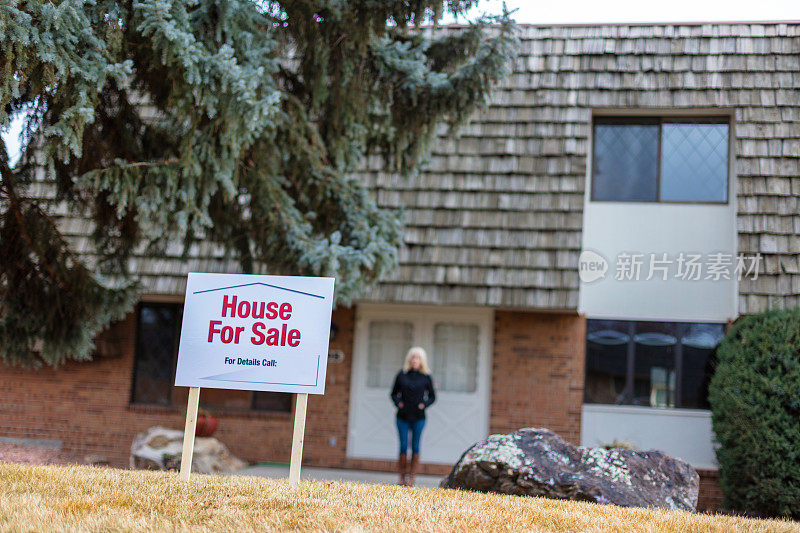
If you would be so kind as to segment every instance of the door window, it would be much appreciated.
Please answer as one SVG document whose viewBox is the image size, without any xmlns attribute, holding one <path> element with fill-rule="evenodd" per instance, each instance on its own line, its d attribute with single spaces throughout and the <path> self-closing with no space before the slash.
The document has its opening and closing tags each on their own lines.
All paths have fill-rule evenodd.
<svg viewBox="0 0 800 533">
<path fill-rule="evenodd" d="M 479 338 L 479 327 L 474 324 L 437 323 L 434 328 L 434 347 L 431 359 L 432 371 L 440 391 L 455 392 L 470 393 L 476 391 L 477 385 Z"/>
<path fill-rule="evenodd" d="M 410 322 L 398 321 L 371 321 L 369 327 L 369 333 L 367 367 L 367 386 L 371 388 L 390 388 L 397 373 L 403 364 L 406 353 L 412 347 L 413 333 L 413 327 Z"/>
</svg>

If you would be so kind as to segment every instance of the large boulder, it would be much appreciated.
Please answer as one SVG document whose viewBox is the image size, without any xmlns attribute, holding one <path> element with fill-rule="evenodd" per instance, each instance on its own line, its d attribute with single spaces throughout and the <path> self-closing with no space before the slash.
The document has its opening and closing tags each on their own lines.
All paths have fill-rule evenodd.
<svg viewBox="0 0 800 533">
<path fill-rule="evenodd" d="M 441 487 L 596 502 L 630 506 L 651 507 L 694 511 L 696 507 L 699 487 L 699 475 L 688 463 L 654 450 L 646 451 L 577 447 L 565 441 L 549 429 L 525 428 L 511 434 L 491 435 L 485 440 L 474 445 L 463 454 L 449 475 L 441 483 Z"/>
<path fill-rule="evenodd" d="M 131 468 L 157 470 L 180 470 L 184 431 L 157 427 L 153 427 L 137 435 L 134 440 L 131 447 L 130 464 Z M 204 438 L 196 437 L 192 462 L 192 473 L 219 474 L 234 472 L 247 466 L 245 462 L 232 455 L 223 443 L 214 438 Z"/>
</svg>

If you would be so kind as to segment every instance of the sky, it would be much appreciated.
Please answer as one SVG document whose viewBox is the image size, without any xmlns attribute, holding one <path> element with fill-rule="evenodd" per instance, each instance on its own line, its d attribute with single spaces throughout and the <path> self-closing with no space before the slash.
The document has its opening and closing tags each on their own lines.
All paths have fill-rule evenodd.
<svg viewBox="0 0 800 533">
<path fill-rule="evenodd" d="M 518 9 L 514 16 L 518 23 L 546 24 L 551 23 L 564 24 L 610 22 L 675 22 L 800 20 L 800 3 L 795 0 L 654 0 L 505 0 L 509 10 Z M 502 0 L 484 0 L 472 12 L 479 13 L 484 11 L 494 13 L 501 11 Z"/>
<path fill-rule="evenodd" d="M 519 23 L 552 24 L 627 22 L 673 22 L 750 21 L 800 21 L 800 2 L 796 0 L 655 0 L 506 0 L 507 7 L 511 10 L 517 9 L 513 16 Z M 18 117 L 7 130 L 1 132 L 13 164 L 19 156 L 19 136 L 21 128 L 21 121 Z M 485 0 L 470 12 L 470 18 L 483 12 L 498 13 L 502 8 L 502 0 Z"/>
</svg>

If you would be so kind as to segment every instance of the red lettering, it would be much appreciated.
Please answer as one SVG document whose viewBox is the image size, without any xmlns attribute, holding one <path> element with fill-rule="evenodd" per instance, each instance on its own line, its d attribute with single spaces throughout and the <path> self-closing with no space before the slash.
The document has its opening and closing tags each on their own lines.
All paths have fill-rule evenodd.
<svg viewBox="0 0 800 533">
<path fill-rule="evenodd" d="M 280 333 L 278 329 L 274 328 L 270 328 L 267 332 L 267 336 L 266 343 L 269 346 L 279 346 L 279 341 Z"/>
<path fill-rule="evenodd" d="M 241 326 L 237 326 L 235 329 L 235 336 L 234 343 L 238 344 L 241 332 L 244 331 L 245 327 Z"/>
<path fill-rule="evenodd" d="M 222 322 L 221 321 L 217 321 L 212 320 L 210 323 L 209 329 L 208 340 L 209 343 L 213 342 L 213 335 L 216 333 L 220 333 L 220 330 L 215 326 L 219 326 Z"/>
<path fill-rule="evenodd" d="M 278 305 L 276 302 L 269 302 L 266 307 L 267 311 L 266 316 L 267 319 L 274 319 L 276 318 L 278 313 L 277 309 Z"/>
<path fill-rule="evenodd" d="M 297 347 L 300 342 L 300 332 L 296 329 L 289 330 L 288 341 L 289 346 L 293 347 Z"/>
<path fill-rule="evenodd" d="M 282 303 L 280 306 L 280 316 L 281 320 L 290 320 L 292 312 L 292 307 L 290 303 Z"/>
<path fill-rule="evenodd" d="M 226 326 L 222 328 L 221 335 L 221 339 L 223 343 L 229 343 L 233 340 L 234 334 L 234 329 L 230 326 Z"/>
<path fill-rule="evenodd" d="M 253 302 L 252 307 L 252 318 L 260 319 L 264 319 L 265 304 L 264 302 L 260 302 L 260 311 L 257 311 L 257 306 L 258 302 Z"/>
<path fill-rule="evenodd" d="M 265 335 L 261 332 L 265 327 L 264 323 L 260 322 L 255 322 L 252 326 L 253 335 L 251 339 L 252 344 L 257 345 L 262 345 L 265 341 Z"/>
<path fill-rule="evenodd" d="M 238 304 L 238 314 L 240 318 L 247 318 L 250 313 L 250 302 L 244 300 Z"/>
<path fill-rule="evenodd" d="M 228 301 L 228 295 L 224 295 L 223 299 L 222 314 L 221 316 L 224 317 L 228 316 L 226 311 L 230 310 L 230 315 L 231 317 L 235 316 L 236 305 L 237 301 L 237 297 L 234 295 L 231 302 Z"/>
</svg>

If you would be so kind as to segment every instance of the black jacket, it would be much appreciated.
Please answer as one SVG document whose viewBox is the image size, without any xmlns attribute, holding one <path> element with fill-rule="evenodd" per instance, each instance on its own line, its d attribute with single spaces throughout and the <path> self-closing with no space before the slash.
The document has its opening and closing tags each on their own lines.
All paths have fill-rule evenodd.
<svg viewBox="0 0 800 533">
<path fill-rule="evenodd" d="M 411 423 L 425 418 L 424 409 L 419 409 L 419 404 L 423 404 L 426 408 L 435 402 L 435 394 L 432 381 L 429 375 L 423 374 L 415 370 L 409 370 L 406 374 L 401 370 L 396 376 L 390 396 L 394 404 L 398 407 L 397 418 Z M 402 409 L 398 404 L 403 403 Z"/>
</svg>

